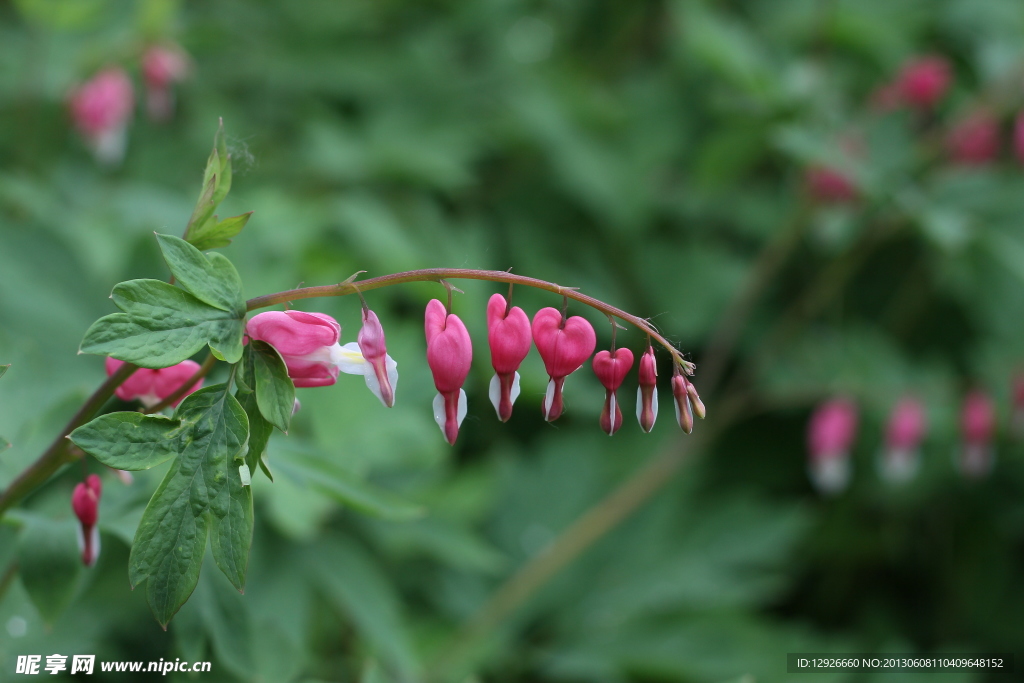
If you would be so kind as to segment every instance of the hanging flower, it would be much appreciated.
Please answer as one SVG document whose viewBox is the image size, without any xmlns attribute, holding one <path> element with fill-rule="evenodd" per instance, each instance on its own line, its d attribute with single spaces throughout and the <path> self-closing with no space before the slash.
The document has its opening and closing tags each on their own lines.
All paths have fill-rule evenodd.
<svg viewBox="0 0 1024 683">
<path fill-rule="evenodd" d="M 925 109 L 931 108 L 941 100 L 947 91 L 952 81 L 952 72 L 949 62 L 946 58 L 932 55 L 918 58 L 906 63 L 902 69 L 896 80 L 898 91 L 903 101 L 916 108 Z"/>
<path fill-rule="evenodd" d="M 985 110 L 977 110 L 953 126 L 946 138 L 946 146 L 951 159 L 957 163 L 967 165 L 981 165 L 993 161 L 998 154 L 1000 145 L 999 134 L 999 123 L 991 113 Z"/>
<path fill-rule="evenodd" d="M 626 348 L 621 348 L 611 351 L 603 350 L 597 353 L 593 360 L 593 370 L 606 391 L 606 396 L 600 419 L 601 428 L 608 434 L 613 435 L 621 427 L 623 419 L 621 409 L 617 401 L 616 392 L 621 385 L 632 366 L 634 358 L 632 352 Z"/>
<path fill-rule="evenodd" d="M 73 492 L 71 501 L 73 510 L 80 523 L 78 530 L 79 547 L 83 563 L 87 566 L 92 566 L 98 558 L 100 551 L 100 539 L 97 527 L 99 501 L 102 493 L 102 484 L 98 475 L 90 474 L 85 481 L 77 484 Z"/>
<path fill-rule="evenodd" d="M 819 491 L 825 494 L 835 494 L 845 489 L 850 480 L 850 463 L 851 447 L 856 434 L 858 420 L 856 407 L 851 401 L 844 399 L 833 399 L 822 404 L 815 410 L 808 425 L 807 440 L 809 456 L 809 472 L 812 482 Z"/>
<path fill-rule="evenodd" d="M 357 337 L 357 344 L 363 358 L 370 367 L 364 374 L 367 385 L 386 407 L 393 407 L 395 398 L 394 389 L 398 381 L 397 364 L 386 352 L 386 339 L 381 325 L 375 313 L 364 306 L 362 313 L 363 324 Z"/>
<path fill-rule="evenodd" d="M 74 125 L 92 150 L 98 162 L 105 165 L 116 165 L 123 159 L 126 143 L 126 133 L 134 105 L 134 93 L 131 81 L 125 71 L 119 67 L 109 67 L 75 89 L 70 95 L 69 104 Z"/>
<path fill-rule="evenodd" d="M 582 317 L 574 316 L 567 319 L 557 309 L 548 307 L 542 309 L 535 314 L 532 325 L 534 342 L 541 356 L 550 379 L 542 405 L 546 421 L 553 421 L 561 415 L 563 410 L 562 392 L 565 378 L 580 368 L 593 352 L 596 346 L 596 335 L 590 323 Z"/>
<path fill-rule="evenodd" d="M 438 393 L 433 402 L 434 417 L 449 444 L 454 445 L 462 422 L 467 412 L 467 401 L 465 392 L 462 388 L 471 366 L 472 358 L 472 346 L 469 334 L 461 320 L 455 314 L 450 314 L 439 300 L 433 299 L 428 303 L 425 313 L 425 332 L 427 344 L 427 359 Z"/>
<path fill-rule="evenodd" d="M 166 121 L 172 118 L 174 110 L 174 97 L 173 84 L 184 80 L 189 72 L 190 63 L 187 55 L 181 47 L 171 44 L 166 45 L 155 45 L 147 49 L 142 59 L 142 73 L 147 87 L 147 113 L 153 121 Z"/>
<path fill-rule="evenodd" d="M 492 366 L 495 371 L 489 386 L 489 397 L 501 421 L 506 422 L 511 416 L 513 404 L 520 393 L 520 376 L 517 370 L 529 352 L 532 342 L 530 319 L 520 307 L 510 307 L 504 296 L 496 293 L 489 300 L 487 310 L 488 341 L 490 349 Z"/>
<path fill-rule="evenodd" d="M 155 406 L 179 390 L 200 368 L 199 364 L 189 359 L 168 368 L 156 369 L 139 368 L 115 390 L 115 394 L 124 401 L 138 400 L 149 409 Z M 112 375 L 123 365 L 123 361 L 108 357 L 105 363 L 107 375 Z M 184 394 L 171 404 L 174 408 L 186 397 L 202 387 L 204 380 L 200 377 Z"/>
<path fill-rule="evenodd" d="M 996 416 L 994 404 L 988 394 L 975 390 L 968 394 L 963 405 L 961 417 L 961 425 L 963 437 L 963 446 L 959 463 L 961 471 L 964 475 L 974 478 L 983 477 L 990 473 L 994 463 L 994 453 L 992 445 L 996 424 Z"/>
<path fill-rule="evenodd" d="M 644 432 L 649 433 L 653 428 L 658 414 L 657 369 L 653 348 L 649 345 L 646 351 L 642 354 L 639 364 L 639 382 L 636 406 L 637 418 Z M 691 425 L 689 432 L 692 428 L 692 416 Z"/>
<path fill-rule="evenodd" d="M 883 478 L 892 483 L 903 483 L 913 478 L 919 468 L 920 456 L 920 444 L 926 430 L 926 418 L 924 408 L 918 399 L 908 396 L 900 400 L 893 409 L 887 426 L 885 444 L 880 464 L 880 473 Z"/>
</svg>

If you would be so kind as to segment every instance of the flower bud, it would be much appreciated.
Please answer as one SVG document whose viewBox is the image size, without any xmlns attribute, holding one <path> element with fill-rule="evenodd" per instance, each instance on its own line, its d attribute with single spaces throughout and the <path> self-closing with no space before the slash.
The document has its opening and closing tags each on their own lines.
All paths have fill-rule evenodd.
<svg viewBox="0 0 1024 683">
<path fill-rule="evenodd" d="M 954 125 L 947 135 L 946 144 L 949 155 L 954 162 L 967 165 L 980 165 L 992 161 L 999 153 L 999 124 L 993 115 L 985 110 L 978 110 Z"/>
<path fill-rule="evenodd" d="M 815 411 L 808 425 L 807 440 L 809 455 L 809 473 L 812 481 L 817 489 L 823 494 L 835 494 L 845 489 L 849 482 L 850 474 L 850 450 L 857 431 L 857 409 L 853 403 L 845 399 L 834 399 L 821 404 Z"/>
<path fill-rule="evenodd" d="M 489 389 L 489 396 L 500 420 L 504 422 L 510 418 L 513 404 L 520 392 L 518 368 L 529 352 L 532 341 L 530 320 L 520 307 L 510 307 L 503 295 L 495 293 L 489 300 L 487 310 L 488 339 L 491 355 L 491 362 L 496 374 L 491 381 Z"/>
<path fill-rule="evenodd" d="M 593 328 L 588 321 L 576 315 L 565 320 L 557 309 L 548 307 L 538 311 L 533 320 L 532 329 L 534 342 L 541 356 L 550 379 L 542 406 L 545 419 L 551 421 L 557 419 L 563 411 L 562 391 L 565 378 L 580 368 L 593 352 L 596 346 L 596 335 Z"/>
<path fill-rule="evenodd" d="M 371 371 L 365 374 L 367 385 L 386 407 L 394 407 L 394 386 L 397 382 L 397 364 L 387 355 L 385 336 L 381 325 L 375 313 L 368 309 L 364 308 L 362 314 L 363 325 L 357 337 L 358 346 L 364 359 L 370 364 Z"/>
<path fill-rule="evenodd" d="M 459 429 L 467 411 L 466 395 L 462 387 L 469 372 L 472 360 L 472 346 L 469 334 L 461 320 L 456 315 L 448 313 L 445 307 L 439 300 L 433 299 L 428 303 L 425 314 L 425 332 L 427 344 L 427 359 L 438 393 L 433 402 L 434 417 L 449 444 L 454 445 Z"/>
<path fill-rule="evenodd" d="M 102 493 L 102 484 L 98 475 L 92 474 L 87 477 L 85 481 L 77 484 L 73 492 L 71 501 L 73 510 L 80 523 L 78 534 L 79 548 L 82 554 L 82 561 L 87 566 L 92 566 L 98 557 L 100 550 L 100 541 L 97 526 L 99 501 Z"/>
<path fill-rule="evenodd" d="M 887 427 L 883 456 L 880 462 L 880 473 L 883 478 L 892 483 L 900 483 L 908 481 L 916 474 L 920 461 L 919 447 L 926 428 L 926 418 L 923 406 L 917 399 L 907 396 L 898 402 L 891 413 Z"/>
<path fill-rule="evenodd" d="M 643 431 L 648 433 L 653 429 L 658 413 L 657 374 L 656 361 L 652 347 L 648 346 L 647 350 L 642 354 L 639 364 L 639 383 L 636 406 L 637 418 Z M 692 418 L 690 431 L 692 431 Z"/>
<path fill-rule="evenodd" d="M 922 109 L 930 108 L 943 98 L 951 83 L 952 76 L 949 62 L 944 57 L 936 56 L 926 56 L 907 63 L 903 67 L 896 81 L 902 100 L 914 107 Z"/>
<path fill-rule="evenodd" d="M 139 368 L 115 390 L 115 394 L 124 401 L 138 400 L 148 408 L 152 408 L 177 391 L 201 368 L 195 361 L 187 360 L 170 367 L 161 369 Z M 105 361 L 107 376 L 113 375 L 123 365 L 122 361 L 109 357 Z M 186 397 L 202 387 L 204 381 L 200 378 L 179 398 L 171 404 L 174 408 Z"/>
<path fill-rule="evenodd" d="M 134 95 L 131 81 L 125 71 L 118 67 L 109 67 L 75 89 L 70 95 L 69 104 L 73 123 L 92 150 L 97 160 L 102 164 L 115 165 L 124 157 L 126 131 L 134 105 Z"/>
<path fill-rule="evenodd" d="M 612 351 L 602 350 L 596 354 L 593 360 L 593 370 L 606 391 L 605 403 L 601 413 L 600 422 L 602 428 L 607 434 L 612 435 L 621 427 L 623 419 L 621 410 L 617 401 L 616 393 L 633 364 L 633 354 L 629 349 L 621 348 Z"/>
<path fill-rule="evenodd" d="M 692 433 L 693 427 L 693 409 L 689 397 L 688 388 L 690 384 L 683 374 L 677 373 L 672 377 L 672 388 L 674 399 L 676 419 L 683 431 L 688 434 Z"/>
<path fill-rule="evenodd" d="M 994 461 L 994 454 L 992 445 L 996 424 L 995 406 L 987 394 L 977 390 L 969 393 L 964 401 L 961 417 L 961 425 L 964 443 L 960 461 L 960 469 L 964 475 L 975 478 L 983 477 L 991 471 Z"/>
</svg>

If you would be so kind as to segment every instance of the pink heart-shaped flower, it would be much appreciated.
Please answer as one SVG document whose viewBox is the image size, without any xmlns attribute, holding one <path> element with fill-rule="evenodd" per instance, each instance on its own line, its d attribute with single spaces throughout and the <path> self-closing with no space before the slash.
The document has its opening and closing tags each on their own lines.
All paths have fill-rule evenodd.
<svg viewBox="0 0 1024 683">
<path fill-rule="evenodd" d="M 594 351 L 596 344 L 596 335 L 592 326 L 586 319 L 578 316 L 570 317 L 563 322 L 562 315 L 557 309 L 549 307 L 540 310 L 534 317 L 532 327 L 534 342 L 544 362 L 547 372 L 552 379 L 565 377 L 581 367 Z"/>
<path fill-rule="evenodd" d="M 613 392 L 619 388 L 633 364 L 633 354 L 628 348 L 620 348 L 611 352 L 604 350 L 597 353 L 593 360 L 593 367 L 595 374 L 607 390 Z"/>
</svg>

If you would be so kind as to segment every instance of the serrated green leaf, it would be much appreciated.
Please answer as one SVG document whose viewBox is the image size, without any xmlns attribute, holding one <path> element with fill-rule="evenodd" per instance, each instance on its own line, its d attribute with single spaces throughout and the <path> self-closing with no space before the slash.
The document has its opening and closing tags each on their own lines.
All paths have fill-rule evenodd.
<svg viewBox="0 0 1024 683">
<path fill-rule="evenodd" d="M 227 246 L 231 243 L 231 238 L 237 236 L 245 226 L 252 215 L 251 211 L 241 215 L 227 218 L 221 221 L 209 220 L 201 226 L 190 231 L 188 241 L 201 251 Z"/>
<path fill-rule="evenodd" d="M 86 333 L 80 348 L 80 352 L 106 355 L 149 368 L 168 367 L 189 358 L 208 344 L 215 356 L 230 363 L 237 362 L 241 355 L 244 330 L 244 313 L 240 315 L 207 305 L 191 294 L 164 282 L 153 280 L 134 280 L 121 283 L 114 288 L 112 299 L 123 312 L 105 316 L 94 323 Z"/>
<path fill-rule="evenodd" d="M 165 626 L 196 587 L 208 535 L 216 563 L 236 588 L 243 588 L 253 525 L 251 491 L 242 485 L 237 470 L 245 455 L 248 432 L 248 422 L 244 411 L 224 383 L 202 389 L 186 398 L 175 413 L 182 426 L 179 454 L 145 510 L 134 540 L 130 557 L 129 576 L 132 586 L 147 580 L 147 595 L 155 617 Z"/>
<path fill-rule="evenodd" d="M 178 455 L 180 436 L 184 427 L 179 420 L 131 411 L 110 413 L 99 417 L 73 431 L 68 438 L 77 446 L 107 466 L 123 470 L 135 471 L 149 469 Z"/>
<path fill-rule="evenodd" d="M 18 546 L 18 565 L 22 584 L 45 622 L 51 625 L 70 603 L 76 591 L 82 566 L 81 558 L 77 551 L 76 522 L 70 518 L 60 522 L 31 515 L 25 518 Z"/>
<path fill-rule="evenodd" d="M 295 387 L 289 376 L 284 360 L 275 348 L 263 341 L 255 340 L 251 342 L 256 387 L 255 392 L 260 412 L 271 424 L 287 434 L 294 407 Z"/>
<path fill-rule="evenodd" d="M 233 265 L 227 258 L 219 254 L 207 256 L 186 241 L 174 236 L 157 234 L 156 237 L 164 258 L 176 280 L 190 293 L 202 302 L 219 309 L 241 316 L 245 311 L 245 302 L 241 292 L 241 280 Z"/>
</svg>

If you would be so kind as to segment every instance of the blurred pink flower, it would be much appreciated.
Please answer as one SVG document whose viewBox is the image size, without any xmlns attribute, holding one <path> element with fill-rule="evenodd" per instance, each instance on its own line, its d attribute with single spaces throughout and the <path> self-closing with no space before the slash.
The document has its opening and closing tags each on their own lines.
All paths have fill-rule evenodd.
<svg viewBox="0 0 1024 683">
<path fill-rule="evenodd" d="M 80 524 L 77 530 L 78 539 L 83 565 L 92 566 L 98 558 L 100 551 L 100 540 L 97 527 L 99 502 L 102 494 L 102 482 L 97 474 L 89 474 L 85 481 L 77 484 L 73 492 L 71 502 L 73 510 Z"/>
<path fill-rule="evenodd" d="M 190 61 L 183 49 L 176 45 L 154 45 L 145 52 L 142 59 L 142 71 L 147 90 L 147 113 L 153 121 L 167 121 L 174 115 L 174 99 L 173 84 L 185 79 L 190 69 Z"/>
<path fill-rule="evenodd" d="M 123 400 L 129 401 L 137 399 L 147 408 L 157 405 L 184 385 L 200 368 L 199 364 L 189 359 L 170 367 L 161 369 L 139 368 L 115 390 L 116 395 Z M 105 363 L 107 375 L 113 375 L 123 365 L 123 361 L 108 357 Z M 204 381 L 200 379 L 189 388 L 182 397 L 171 404 L 175 407 L 186 397 L 202 387 Z"/>
<path fill-rule="evenodd" d="M 923 405 L 918 399 L 908 396 L 901 399 L 892 410 L 887 427 L 883 456 L 880 463 L 880 471 L 883 478 L 893 483 L 901 483 L 913 478 L 917 471 L 920 459 L 919 447 L 926 428 L 926 417 Z"/>
<path fill-rule="evenodd" d="M 856 200 L 858 196 L 857 186 L 844 173 L 832 168 L 821 166 L 809 166 L 805 172 L 805 182 L 809 193 L 813 199 L 826 203 L 847 203 Z"/>
<path fill-rule="evenodd" d="M 813 483 L 820 492 L 827 494 L 837 493 L 845 489 L 849 482 L 850 474 L 850 452 L 857 429 L 858 417 L 856 405 L 848 399 L 838 398 L 821 403 L 812 415 L 808 424 L 807 441 L 809 460 L 809 472 Z"/>
<path fill-rule="evenodd" d="M 913 107 L 924 109 L 934 106 L 946 93 L 952 81 L 952 71 L 949 61 L 944 57 L 932 55 L 917 58 L 905 63 L 896 79 L 895 83 L 902 100 Z"/>
<path fill-rule="evenodd" d="M 90 147 L 99 162 L 109 165 L 120 163 L 124 155 L 126 140 L 126 130 L 131 118 L 134 105 L 134 93 L 131 81 L 125 71 L 119 67 L 108 67 L 72 91 L 68 100 L 73 123 Z"/>
<path fill-rule="evenodd" d="M 995 406 L 991 398 L 983 391 L 975 390 L 966 395 L 961 414 L 961 426 L 963 438 L 963 447 L 959 463 L 961 471 L 964 475 L 976 478 L 983 477 L 991 471 L 994 461 L 994 454 L 992 443 L 995 434 L 996 422 Z"/>
<path fill-rule="evenodd" d="M 970 165 L 980 165 L 992 161 L 999 153 L 999 124 L 995 117 L 987 110 L 978 110 L 954 125 L 947 134 L 946 144 L 949 155 L 954 162 Z"/>
</svg>

